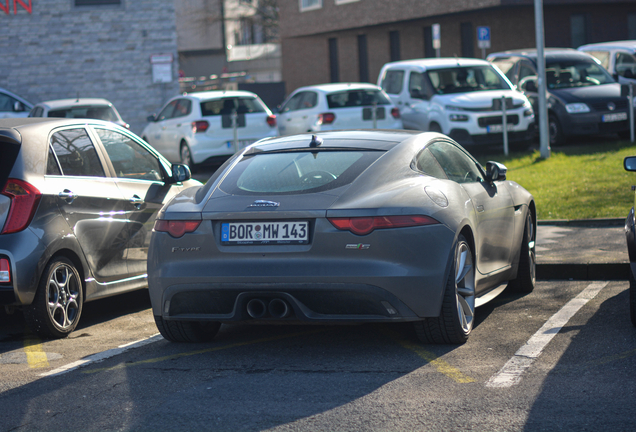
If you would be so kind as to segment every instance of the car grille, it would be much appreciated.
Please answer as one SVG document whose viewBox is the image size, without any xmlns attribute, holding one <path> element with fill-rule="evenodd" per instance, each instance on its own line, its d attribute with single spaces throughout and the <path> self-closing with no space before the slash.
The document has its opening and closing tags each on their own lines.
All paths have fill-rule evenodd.
<svg viewBox="0 0 636 432">
<path fill-rule="evenodd" d="M 594 110 L 599 111 L 613 111 L 618 110 L 627 109 L 628 105 L 627 100 L 617 100 L 609 102 L 607 101 L 592 103 L 590 105 Z M 613 103 L 616 107 L 613 109 L 608 108 L 608 103 Z"/>
<path fill-rule="evenodd" d="M 502 116 L 491 116 L 489 117 L 482 117 L 478 119 L 478 123 L 480 127 L 486 127 L 490 125 L 502 124 Z M 507 123 L 517 125 L 519 122 L 519 117 L 517 114 L 507 115 Z"/>
</svg>

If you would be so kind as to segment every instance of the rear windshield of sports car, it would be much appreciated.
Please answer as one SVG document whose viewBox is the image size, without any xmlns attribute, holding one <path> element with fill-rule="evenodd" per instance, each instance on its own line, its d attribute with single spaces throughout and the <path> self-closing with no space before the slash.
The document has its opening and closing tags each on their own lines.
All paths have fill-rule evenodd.
<svg viewBox="0 0 636 432">
<path fill-rule="evenodd" d="M 496 70 L 491 65 L 483 66 L 457 67 L 442 69 L 434 69 L 427 72 L 436 94 L 445 94 L 460 93 L 498 89 L 510 90 L 510 86 Z"/>
<path fill-rule="evenodd" d="M 261 112 L 265 112 L 265 108 L 258 99 L 251 97 L 236 97 L 232 98 L 227 98 L 204 101 L 200 103 L 202 116 L 211 116 L 226 115 L 231 114 L 234 110 L 238 114 L 244 114 Z"/>
<path fill-rule="evenodd" d="M 375 103 L 377 105 L 387 105 L 391 103 L 388 97 L 384 93 L 377 90 L 352 90 L 348 91 L 328 94 L 327 99 L 329 109 L 364 106 L 371 106 Z"/>
<path fill-rule="evenodd" d="M 233 169 L 220 185 L 220 189 L 229 194 L 250 195 L 257 195 L 266 194 L 281 195 L 315 193 L 333 189 L 350 184 L 367 168 L 385 152 L 381 151 L 359 150 L 321 150 L 319 151 L 305 151 L 261 153 L 243 158 Z"/>
</svg>

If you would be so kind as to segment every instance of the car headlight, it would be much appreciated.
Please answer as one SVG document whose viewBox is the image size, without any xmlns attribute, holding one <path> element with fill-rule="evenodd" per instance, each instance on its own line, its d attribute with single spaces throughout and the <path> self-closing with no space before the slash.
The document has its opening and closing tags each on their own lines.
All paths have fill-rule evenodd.
<svg viewBox="0 0 636 432">
<path fill-rule="evenodd" d="M 462 114 L 450 114 L 449 117 L 450 121 L 461 122 L 467 122 L 469 119 L 468 115 Z"/>
<path fill-rule="evenodd" d="M 584 103 L 570 103 L 572 104 L 567 104 L 565 107 L 567 112 L 571 114 L 583 113 L 590 112 L 590 108 Z"/>
</svg>

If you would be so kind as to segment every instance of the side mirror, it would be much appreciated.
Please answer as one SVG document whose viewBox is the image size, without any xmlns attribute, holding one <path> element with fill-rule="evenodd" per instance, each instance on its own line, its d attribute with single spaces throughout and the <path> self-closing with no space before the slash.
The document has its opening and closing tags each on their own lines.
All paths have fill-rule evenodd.
<svg viewBox="0 0 636 432">
<path fill-rule="evenodd" d="M 147 120 L 149 122 L 155 122 L 156 120 L 156 114 L 153 114 L 149 116 L 148 115 Z"/>
<path fill-rule="evenodd" d="M 506 166 L 500 163 L 493 161 L 489 161 L 486 165 L 486 172 L 487 180 L 491 183 L 495 181 L 501 181 L 506 180 L 506 176 L 507 170 Z"/>
<path fill-rule="evenodd" d="M 26 107 L 21 102 L 17 101 L 16 101 L 13 106 L 13 111 L 16 112 L 22 112 L 26 111 Z"/>
<path fill-rule="evenodd" d="M 636 156 L 632 156 L 630 157 L 626 157 L 624 160 L 624 169 L 627 171 L 636 171 Z"/>
<path fill-rule="evenodd" d="M 190 168 L 186 165 L 178 164 L 172 164 L 172 178 L 174 183 L 184 182 L 191 179 L 191 172 Z"/>
</svg>

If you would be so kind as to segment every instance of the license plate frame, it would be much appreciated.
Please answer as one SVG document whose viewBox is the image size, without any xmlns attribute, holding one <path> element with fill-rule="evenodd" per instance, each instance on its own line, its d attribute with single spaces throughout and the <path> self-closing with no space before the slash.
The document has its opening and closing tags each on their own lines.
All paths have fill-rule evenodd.
<svg viewBox="0 0 636 432">
<path fill-rule="evenodd" d="M 241 222 L 235 221 L 221 222 L 221 244 L 226 245 L 290 245 L 309 244 L 309 222 L 296 220 L 285 221 L 275 221 Z"/>
<path fill-rule="evenodd" d="M 606 114 L 602 116 L 602 122 L 607 123 L 611 122 L 615 122 L 627 120 L 627 116 L 628 117 L 626 112 L 621 112 L 617 113 L 612 113 Z"/>
<path fill-rule="evenodd" d="M 503 131 L 503 124 L 495 124 L 493 125 L 488 125 L 486 129 L 488 133 L 502 133 Z M 509 132 L 514 130 L 515 125 L 510 123 L 507 124 L 507 129 Z"/>
</svg>

